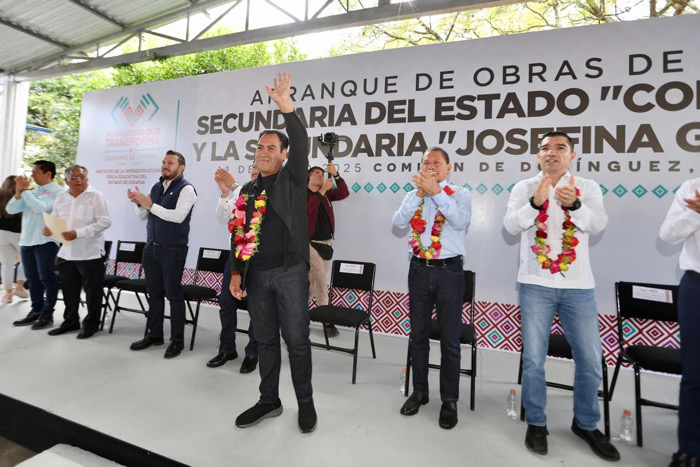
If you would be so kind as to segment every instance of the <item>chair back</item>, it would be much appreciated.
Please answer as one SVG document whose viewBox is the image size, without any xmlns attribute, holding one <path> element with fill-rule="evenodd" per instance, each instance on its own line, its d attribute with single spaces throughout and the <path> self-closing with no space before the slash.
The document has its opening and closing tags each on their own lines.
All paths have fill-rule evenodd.
<svg viewBox="0 0 700 467">
<path fill-rule="evenodd" d="M 374 263 L 352 261 L 346 260 L 334 260 L 332 264 L 332 272 L 330 288 L 330 295 L 332 299 L 334 288 L 344 288 L 369 292 L 368 313 L 372 308 L 373 292 L 376 267 Z"/>
<path fill-rule="evenodd" d="M 469 312 L 469 323 L 473 324 L 474 320 L 474 316 L 475 288 L 475 272 L 468 270 L 463 271 L 464 277 L 464 287 L 463 302 L 468 304 Z"/>
<path fill-rule="evenodd" d="M 118 240 L 117 249 L 115 260 L 115 267 L 114 271 L 116 276 L 118 273 L 118 267 L 119 263 L 132 263 L 138 265 L 138 277 L 140 277 L 142 272 L 141 262 L 142 264 L 143 251 L 146 245 L 146 242 L 132 241 L 124 241 Z"/>
<path fill-rule="evenodd" d="M 674 322 L 678 321 L 677 303 L 678 299 L 678 285 L 670 285 L 630 282 L 616 282 L 616 288 L 618 320 L 632 318 Z"/>
<path fill-rule="evenodd" d="M 106 264 L 108 262 L 110 255 L 113 242 L 110 240 L 106 240 L 104 243 L 104 253 L 102 257 L 103 261 Z"/>
<path fill-rule="evenodd" d="M 223 274 L 228 260 L 229 258 L 230 250 L 226 249 L 220 249 L 200 247 L 196 267 L 195 273 L 193 277 L 193 285 L 197 285 L 197 281 L 199 272 L 203 271 Z M 228 285 L 222 284 L 223 287 Z"/>
</svg>

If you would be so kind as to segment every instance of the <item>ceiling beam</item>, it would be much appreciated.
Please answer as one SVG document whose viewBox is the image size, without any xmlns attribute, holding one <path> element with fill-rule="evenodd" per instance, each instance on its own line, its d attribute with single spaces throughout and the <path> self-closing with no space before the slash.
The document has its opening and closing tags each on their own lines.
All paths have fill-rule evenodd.
<svg viewBox="0 0 700 467">
<path fill-rule="evenodd" d="M 29 35 L 35 38 L 48 43 L 57 47 L 67 50 L 69 47 L 67 44 L 60 42 L 21 26 L 3 18 L 0 18 L 0 24 L 1 24 L 25 34 Z"/>
<path fill-rule="evenodd" d="M 17 81 L 32 80 L 111 67 L 124 64 L 132 64 L 151 60 L 155 57 L 167 57 L 183 55 L 291 37 L 298 35 L 355 27 L 432 15 L 511 4 L 513 0 L 415 0 L 409 2 L 373 7 L 321 18 L 316 18 L 288 24 L 278 25 L 209 38 L 111 57 L 102 58 L 90 61 L 16 73 L 9 77 L 0 76 L 0 81 L 10 79 Z"/>
<path fill-rule="evenodd" d="M 122 40 L 126 37 L 130 37 L 140 33 L 146 29 L 151 29 L 157 26 L 170 23 L 186 17 L 188 14 L 198 13 L 203 10 L 231 2 L 233 0 L 202 0 L 189 6 L 181 7 L 175 10 L 135 25 L 130 26 L 125 29 L 99 37 L 84 43 L 68 46 L 63 43 L 63 47 L 67 49 L 35 62 L 28 62 L 18 65 L 15 69 L 20 70 L 28 68 L 31 69 L 38 69 L 61 61 L 65 55 L 74 54 L 94 47 L 98 44 L 108 44 Z M 0 80 L 4 80 L 1 75 Z"/>
<path fill-rule="evenodd" d="M 84 9 L 95 16 L 120 28 L 121 29 L 126 29 L 126 25 L 125 25 L 105 14 L 101 12 L 95 8 L 87 4 L 80 0 L 65 0 L 79 7 Z"/>
</svg>

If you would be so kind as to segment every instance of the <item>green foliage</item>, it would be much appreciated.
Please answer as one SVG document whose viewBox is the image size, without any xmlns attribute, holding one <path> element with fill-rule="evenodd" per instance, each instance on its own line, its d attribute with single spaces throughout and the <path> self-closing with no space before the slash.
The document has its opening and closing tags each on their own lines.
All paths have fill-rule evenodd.
<svg viewBox="0 0 700 467">
<path fill-rule="evenodd" d="M 258 43 L 251 45 L 210 51 L 170 58 L 156 57 L 152 61 L 133 65 L 122 65 L 109 70 L 70 75 L 33 82 L 30 89 L 27 123 L 50 129 L 51 133 L 27 131 L 23 157 L 27 169 L 37 159 L 41 158 L 55 162 L 59 173 L 75 162 L 77 149 L 82 96 L 89 91 L 124 86 L 238 69 L 298 61 L 306 58 L 290 39 L 268 43 Z"/>
<path fill-rule="evenodd" d="M 354 40 L 348 40 L 330 50 L 331 56 L 375 50 L 479 38 L 610 22 L 633 20 L 653 17 L 700 13 L 696 0 L 641 0 L 635 3 L 628 0 L 543 0 L 505 5 L 482 9 L 367 26 L 362 31 Z M 351 9 L 359 0 L 351 2 Z"/>
</svg>

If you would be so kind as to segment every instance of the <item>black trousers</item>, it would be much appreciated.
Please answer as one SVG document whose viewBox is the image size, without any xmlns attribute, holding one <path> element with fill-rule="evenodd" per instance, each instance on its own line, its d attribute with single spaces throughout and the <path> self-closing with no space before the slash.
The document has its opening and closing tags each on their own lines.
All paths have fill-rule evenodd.
<svg viewBox="0 0 700 467">
<path fill-rule="evenodd" d="M 56 265 L 61 281 L 65 305 L 64 320 L 65 325 L 76 325 L 80 324 L 79 310 L 81 289 L 85 290 L 88 314 L 83 321 L 82 328 L 90 330 L 97 330 L 100 323 L 103 299 L 103 283 L 105 272 L 104 262 L 102 258 L 80 261 L 69 261 L 59 258 Z"/>
</svg>

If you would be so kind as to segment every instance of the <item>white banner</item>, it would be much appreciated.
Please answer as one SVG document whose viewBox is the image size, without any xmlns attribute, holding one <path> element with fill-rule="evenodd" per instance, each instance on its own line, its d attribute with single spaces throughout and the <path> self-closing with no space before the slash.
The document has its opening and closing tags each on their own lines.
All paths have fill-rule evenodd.
<svg viewBox="0 0 700 467">
<path fill-rule="evenodd" d="M 106 233 L 107 239 L 145 240 L 145 224 L 137 219 L 125 193 L 133 185 L 147 191 L 158 178 L 161 159 L 167 149 L 177 149 L 188 159 L 185 177 L 195 185 L 199 197 L 192 220 L 188 266 L 193 267 L 199 246 L 222 248 L 229 243 L 225 224 L 216 220 L 214 212 L 219 192 L 212 176 L 217 167 L 227 167 L 240 183 L 247 181 L 259 130 L 280 126 L 282 120 L 268 100 L 263 86 L 284 68 L 293 73 L 296 107 L 306 122 L 312 142 L 310 165 L 323 165 L 326 160 L 316 138 L 329 130 L 348 138 L 337 147 L 335 160 L 352 196 L 334 204 L 336 223 L 335 258 L 377 262 L 377 289 L 402 292 L 407 290 L 408 231 L 393 230 L 390 218 L 402 201 L 426 147 L 438 145 L 449 151 L 453 168 L 450 182 L 472 188 L 473 216 L 466 238 L 466 268 L 477 272 L 477 299 L 517 304 L 516 283 L 519 238 L 506 233 L 501 223 L 510 189 L 517 181 L 537 175 L 536 146 L 543 133 L 556 128 L 567 132 L 575 139 L 577 156 L 571 172 L 601 183 L 610 220 L 605 232 L 591 240 L 591 253 L 601 313 L 614 314 L 614 281 L 679 282 L 678 249 L 658 240 L 658 230 L 676 189 L 684 180 L 697 176 L 700 148 L 700 16 L 687 16 L 518 35 L 362 54 L 214 74 L 89 93 L 84 99 L 77 161 L 90 169 L 90 184 L 107 195 L 114 224 Z"/>
</svg>

